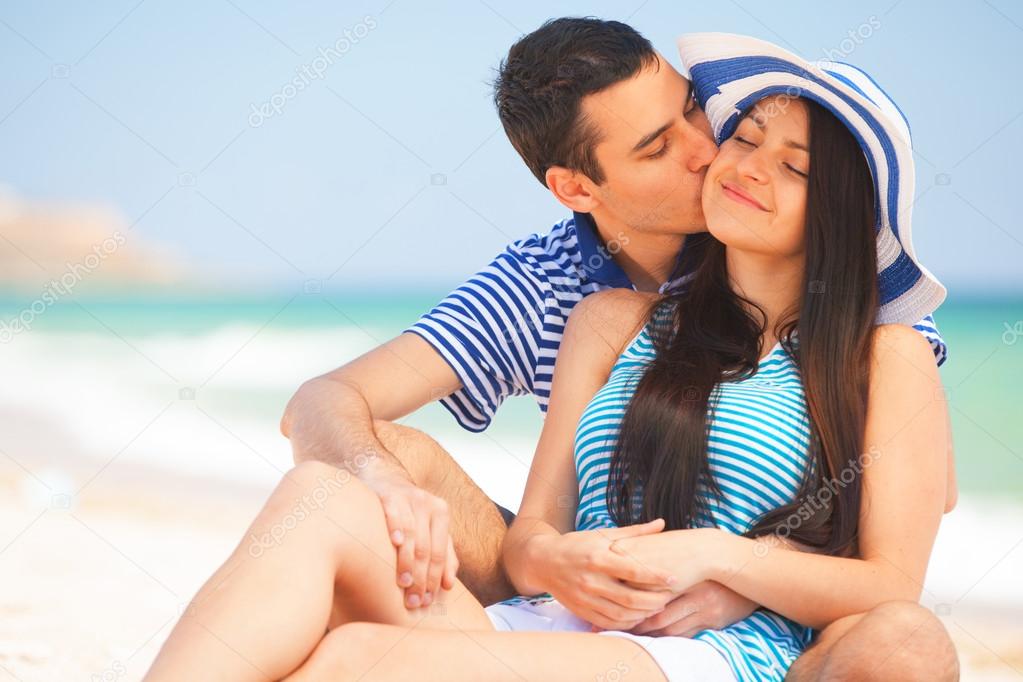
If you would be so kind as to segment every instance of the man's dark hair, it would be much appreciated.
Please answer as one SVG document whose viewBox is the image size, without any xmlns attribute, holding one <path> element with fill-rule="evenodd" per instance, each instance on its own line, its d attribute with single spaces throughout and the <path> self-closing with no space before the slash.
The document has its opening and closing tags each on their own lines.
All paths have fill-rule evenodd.
<svg viewBox="0 0 1023 682">
<path fill-rule="evenodd" d="M 657 64 L 657 56 L 650 42 L 631 27 L 621 22 L 586 17 L 552 19 L 515 43 L 500 66 L 494 85 L 494 101 L 507 136 L 533 174 L 546 186 L 545 173 L 552 166 L 560 166 L 581 172 L 599 185 L 605 178 L 593 152 L 601 137 L 601 131 L 581 114 L 581 99 L 636 75 L 643 67 Z"/>
</svg>

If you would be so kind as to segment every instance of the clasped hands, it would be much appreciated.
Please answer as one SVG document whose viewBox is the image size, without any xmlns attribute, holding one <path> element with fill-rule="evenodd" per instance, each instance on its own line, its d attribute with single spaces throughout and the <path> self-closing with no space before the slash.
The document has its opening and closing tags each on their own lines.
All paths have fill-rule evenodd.
<svg viewBox="0 0 1023 682">
<path fill-rule="evenodd" d="M 724 628 L 748 616 L 757 608 L 757 604 L 709 578 L 713 573 L 713 560 L 723 538 L 721 530 L 708 528 L 665 531 L 663 518 L 646 523 L 617 528 L 578 531 L 546 538 L 543 570 L 551 594 L 569 610 L 594 625 L 594 629 L 621 630 L 639 635 L 660 636 L 670 635 L 689 637 L 703 630 Z"/>
</svg>

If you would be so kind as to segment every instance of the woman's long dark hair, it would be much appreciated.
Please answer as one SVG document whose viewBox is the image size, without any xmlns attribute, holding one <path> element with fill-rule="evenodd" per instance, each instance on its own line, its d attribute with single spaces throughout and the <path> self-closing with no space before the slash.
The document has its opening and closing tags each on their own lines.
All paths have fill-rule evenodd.
<svg viewBox="0 0 1023 682">
<path fill-rule="evenodd" d="M 801 301 L 778 322 L 774 333 L 799 367 L 810 419 L 810 464 L 795 500 L 759 518 L 747 536 L 762 536 L 776 531 L 827 553 L 846 553 L 854 550 L 861 495 L 859 460 L 864 444 L 870 351 L 877 304 L 874 187 L 864 154 L 850 131 L 828 111 L 814 102 L 803 100 L 809 108 L 810 159 L 805 232 L 805 268 Z M 721 494 L 708 468 L 708 428 L 713 415 L 712 392 L 717 383 L 749 377 L 758 368 L 766 322 L 764 311 L 731 289 L 726 266 L 724 245 L 709 238 L 700 247 L 693 278 L 681 292 L 659 299 L 649 316 L 669 323 L 652 325 L 656 355 L 639 381 L 624 418 L 609 472 L 608 507 L 618 526 L 662 517 L 668 530 L 693 527 L 702 511 L 697 493 L 702 482 L 711 494 Z M 848 483 L 846 469 L 856 474 Z"/>
</svg>

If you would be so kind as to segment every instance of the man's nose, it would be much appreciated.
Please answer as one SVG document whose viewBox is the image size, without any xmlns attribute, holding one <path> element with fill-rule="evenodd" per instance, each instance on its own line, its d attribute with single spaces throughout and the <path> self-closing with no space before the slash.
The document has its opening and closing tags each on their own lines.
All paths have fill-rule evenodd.
<svg viewBox="0 0 1023 682">
<path fill-rule="evenodd" d="M 718 149 L 711 137 L 706 133 L 693 126 L 689 126 L 685 147 L 689 153 L 686 162 L 687 169 L 691 172 L 695 173 L 705 170 L 717 155 Z"/>
</svg>

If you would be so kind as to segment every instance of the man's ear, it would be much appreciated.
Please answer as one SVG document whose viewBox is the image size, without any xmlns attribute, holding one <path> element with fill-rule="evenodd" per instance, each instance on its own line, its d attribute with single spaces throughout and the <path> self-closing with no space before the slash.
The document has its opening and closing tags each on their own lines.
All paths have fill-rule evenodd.
<svg viewBox="0 0 1023 682">
<path fill-rule="evenodd" d="M 546 171 L 545 178 L 548 188 L 561 203 L 571 210 L 582 213 L 589 213 L 601 204 L 593 192 L 594 185 L 587 177 L 580 173 L 560 166 L 552 166 Z"/>
</svg>

